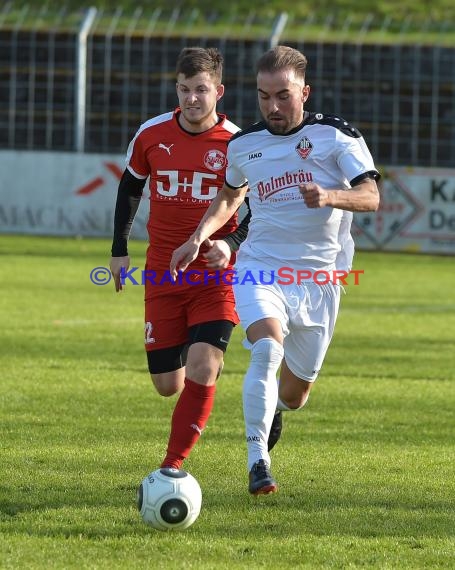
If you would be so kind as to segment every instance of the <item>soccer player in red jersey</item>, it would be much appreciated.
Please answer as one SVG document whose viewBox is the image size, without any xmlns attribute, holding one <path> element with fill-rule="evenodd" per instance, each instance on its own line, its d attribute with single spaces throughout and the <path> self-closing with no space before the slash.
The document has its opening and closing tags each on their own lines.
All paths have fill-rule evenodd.
<svg viewBox="0 0 455 570">
<path fill-rule="evenodd" d="M 223 185 L 228 140 L 240 129 L 215 109 L 223 94 L 222 75 L 223 57 L 215 48 L 183 48 L 176 65 L 178 108 L 149 120 L 142 124 L 128 147 L 125 170 L 119 184 L 114 223 L 114 234 L 110 266 L 117 292 L 122 289 L 122 277 L 130 266 L 127 245 L 130 229 L 139 205 L 145 183 L 149 178 L 150 200 L 150 214 L 147 226 L 149 238 L 143 282 L 145 286 L 145 347 L 153 383 L 160 396 L 171 396 L 180 392 L 172 417 L 167 453 L 162 462 L 161 467 L 181 468 L 205 427 L 213 407 L 216 381 L 223 367 L 223 357 L 234 326 L 238 323 L 231 285 L 220 278 L 219 268 L 232 269 L 233 253 L 246 235 L 248 218 L 238 227 L 236 214 L 210 238 L 205 249 L 175 283 L 170 277 L 169 266 L 173 250 L 194 232 L 208 207 Z"/>
</svg>

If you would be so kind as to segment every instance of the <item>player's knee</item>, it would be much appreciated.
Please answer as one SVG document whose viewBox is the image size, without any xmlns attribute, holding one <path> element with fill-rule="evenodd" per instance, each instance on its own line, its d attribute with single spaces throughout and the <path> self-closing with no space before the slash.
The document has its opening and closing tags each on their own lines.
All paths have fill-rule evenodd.
<svg viewBox="0 0 455 570">
<path fill-rule="evenodd" d="M 196 362 L 187 362 L 186 368 L 188 377 L 196 383 L 208 385 L 213 384 L 218 378 L 221 372 L 220 366 L 220 362 L 213 359 L 208 359 L 204 360 L 200 360 Z"/>
<path fill-rule="evenodd" d="M 283 346 L 277 341 L 272 338 L 267 337 L 260 339 L 253 344 L 251 350 L 251 358 L 252 362 L 267 364 L 271 364 L 278 368 L 281 363 L 284 353 Z"/>
<path fill-rule="evenodd" d="M 180 391 L 181 387 L 176 383 L 170 382 L 161 375 L 155 375 L 151 375 L 152 382 L 156 390 L 161 396 L 166 397 L 170 397 L 174 395 Z"/>
<path fill-rule="evenodd" d="M 280 399 L 284 404 L 290 411 L 296 411 L 304 407 L 307 402 L 309 397 L 308 392 L 303 394 L 293 395 L 288 395 L 288 397 L 284 398 L 279 395 Z"/>
<path fill-rule="evenodd" d="M 286 406 L 292 411 L 296 411 L 300 409 L 305 406 L 306 401 L 302 403 L 301 400 L 295 399 L 288 401 L 290 400 L 285 401 Z"/>
</svg>

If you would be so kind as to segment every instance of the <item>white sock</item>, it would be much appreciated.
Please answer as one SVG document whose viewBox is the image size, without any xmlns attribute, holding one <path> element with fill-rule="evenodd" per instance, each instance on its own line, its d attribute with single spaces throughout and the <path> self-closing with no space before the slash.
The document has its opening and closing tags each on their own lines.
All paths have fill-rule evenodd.
<svg viewBox="0 0 455 570">
<path fill-rule="evenodd" d="M 250 364 L 244 379 L 243 390 L 243 403 L 248 453 L 248 470 L 250 471 L 254 463 L 260 459 L 264 459 L 266 463 L 270 466 L 270 458 L 267 447 L 268 437 L 276 408 L 278 395 L 278 389 L 276 381 L 276 374 L 282 360 L 284 352 L 282 345 L 273 339 L 269 338 L 263 338 L 252 344 Z"/>
</svg>

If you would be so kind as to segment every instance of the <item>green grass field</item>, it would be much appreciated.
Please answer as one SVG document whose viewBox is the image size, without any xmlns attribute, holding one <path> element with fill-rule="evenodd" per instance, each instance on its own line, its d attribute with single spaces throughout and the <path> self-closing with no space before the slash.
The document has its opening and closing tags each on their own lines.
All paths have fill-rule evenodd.
<svg viewBox="0 0 455 570">
<path fill-rule="evenodd" d="M 142 287 L 130 286 L 118 296 L 111 285 L 94 287 L 89 278 L 91 268 L 108 264 L 109 241 L 0 236 L 0 250 L 3 272 L 0 288 L 1 451 L 0 464 L 0 569 L 200 569 L 369 568 L 406 569 L 455 568 L 455 389 L 455 295 L 453 258 L 358 252 L 355 269 L 364 269 L 359 285 L 346 287 L 335 337 L 309 403 L 303 412 L 286 414 L 283 437 L 273 452 L 273 472 L 281 487 L 278 495 L 254 498 L 247 495 L 246 448 L 243 437 L 241 385 L 249 354 L 241 347 L 242 332 L 238 328 L 228 351 L 213 416 L 186 467 L 200 482 L 203 492 L 203 509 L 197 522 L 183 533 L 163 533 L 149 528 L 141 521 L 135 506 L 135 490 L 143 476 L 158 466 L 164 452 L 174 400 L 161 399 L 151 387 L 142 346 Z M 131 243 L 132 264 L 142 266 L 145 244 Z"/>
</svg>

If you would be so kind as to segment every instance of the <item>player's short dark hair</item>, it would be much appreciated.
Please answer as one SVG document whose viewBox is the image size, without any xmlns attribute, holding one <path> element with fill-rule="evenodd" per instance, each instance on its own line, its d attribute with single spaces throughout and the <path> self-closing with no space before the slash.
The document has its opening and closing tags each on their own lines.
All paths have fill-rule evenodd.
<svg viewBox="0 0 455 570">
<path fill-rule="evenodd" d="M 183 49 L 178 56 L 176 67 L 176 74 L 183 74 L 186 78 L 190 78 L 201 72 L 207 72 L 214 80 L 216 84 L 221 84 L 223 68 L 223 56 L 217 48 L 188 47 Z"/>
<path fill-rule="evenodd" d="M 307 60 L 306 56 L 296 49 L 286 46 L 279 45 L 269 50 L 261 56 L 256 65 L 257 72 L 271 72 L 280 71 L 286 69 L 292 69 L 297 77 L 305 80 L 305 76 L 307 64 Z"/>
</svg>

